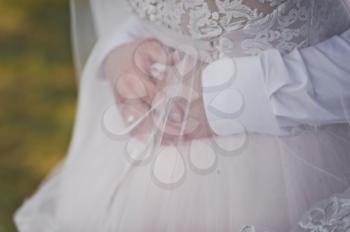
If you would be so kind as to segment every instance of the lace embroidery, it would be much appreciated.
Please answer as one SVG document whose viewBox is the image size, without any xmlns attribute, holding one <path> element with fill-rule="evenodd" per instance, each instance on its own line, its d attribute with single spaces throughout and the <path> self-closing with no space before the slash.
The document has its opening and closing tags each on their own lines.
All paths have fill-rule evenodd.
<svg viewBox="0 0 350 232">
<path fill-rule="evenodd" d="M 229 44 L 230 50 L 224 50 L 229 55 L 254 55 L 270 48 L 277 48 L 283 53 L 289 52 L 295 48 L 310 46 L 331 36 L 339 33 L 345 30 L 350 26 L 349 17 L 340 0 L 194 0 L 190 1 L 182 0 L 129 0 L 131 6 L 138 15 L 146 19 L 166 27 L 171 30 L 196 39 L 212 41 L 214 45 L 220 44 L 222 39 L 226 37 L 226 45 Z M 217 46 L 214 46 L 214 50 L 218 51 Z"/>
<path fill-rule="evenodd" d="M 304 218 L 299 224 L 299 228 L 300 228 L 302 232 L 343 232 L 350 231 L 350 199 L 336 197 L 332 197 L 330 200 L 322 202 L 319 206 L 310 210 Z"/>
</svg>

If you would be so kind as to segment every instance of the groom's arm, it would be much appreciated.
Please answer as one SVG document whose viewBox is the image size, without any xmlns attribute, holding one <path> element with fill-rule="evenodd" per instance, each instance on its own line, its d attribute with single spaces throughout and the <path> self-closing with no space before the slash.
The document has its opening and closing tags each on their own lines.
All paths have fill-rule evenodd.
<svg viewBox="0 0 350 232">
<path fill-rule="evenodd" d="M 233 121 L 235 119 L 245 126 L 248 131 L 261 133 L 278 134 L 284 134 L 291 128 L 301 125 L 319 125 L 349 122 L 350 116 L 350 29 L 341 35 L 333 37 L 317 45 L 303 49 L 297 50 L 283 56 L 276 50 L 267 51 L 258 56 L 245 57 L 234 59 L 224 58 L 209 65 L 202 73 L 203 97 L 206 114 L 211 128 L 219 135 L 226 135 L 236 133 Z"/>
</svg>

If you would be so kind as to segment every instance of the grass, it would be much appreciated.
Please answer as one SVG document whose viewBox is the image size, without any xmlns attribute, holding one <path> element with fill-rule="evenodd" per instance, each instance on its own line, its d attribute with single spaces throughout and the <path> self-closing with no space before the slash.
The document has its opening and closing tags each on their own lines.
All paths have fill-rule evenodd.
<svg viewBox="0 0 350 232">
<path fill-rule="evenodd" d="M 13 214 L 26 197 L 30 196 L 37 187 L 40 182 L 64 156 L 69 144 L 74 118 L 76 103 L 76 89 L 71 54 L 69 28 L 69 4 L 67 0 L 0 0 L 0 232 L 9 232 L 16 231 L 13 224 Z"/>
</svg>

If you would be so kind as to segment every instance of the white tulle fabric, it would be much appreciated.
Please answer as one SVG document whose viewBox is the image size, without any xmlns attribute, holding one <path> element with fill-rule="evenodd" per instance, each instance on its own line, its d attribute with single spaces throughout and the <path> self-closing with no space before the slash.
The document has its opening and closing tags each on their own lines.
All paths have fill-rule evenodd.
<svg viewBox="0 0 350 232">
<path fill-rule="evenodd" d="M 228 52 L 231 57 L 254 53 L 273 47 L 285 52 L 298 47 L 311 45 L 343 30 L 349 24 L 344 1 L 327 0 L 243 1 L 237 0 L 207 1 L 129 1 L 140 15 L 156 21 L 160 26 L 132 15 L 122 19 L 117 12 L 126 12 L 124 3 L 114 0 L 93 0 L 92 4 L 97 28 L 98 39 L 81 74 L 78 110 L 72 143 L 66 158 L 59 167 L 23 205 L 16 213 L 15 220 L 20 232 L 57 232 L 180 231 L 303 232 L 347 232 L 350 227 L 350 194 L 348 189 L 350 180 L 350 125 L 342 124 L 315 127 L 309 125 L 290 136 L 283 137 L 251 133 L 233 119 L 244 109 L 238 107 L 227 120 L 241 130 L 240 134 L 233 136 L 218 137 L 182 142 L 169 146 L 162 146 L 151 134 L 148 142 L 137 141 L 122 130 L 123 122 L 109 82 L 105 81 L 101 69 L 105 57 L 119 44 L 136 38 L 154 36 L 167 44 L 190 52 L 192 47 L 205 52 L 201 55 Z M 146 5 L 159 6 L 160 13 L 147 13 Z M 169 91 L 168 101 L 176 97 L 176 92 Z M 193 117 L 185 120 L 195 127 L 196 121 Z M 162 25 L 169 26 L 172 30 L 164 29 Z M 230 45 L 217 47 L 216 40 L 222 45 Z M 232 42 L 226 43 L 226 37 Z M 210 55 L 213 60 L 216 55 Z"/>
</svg>

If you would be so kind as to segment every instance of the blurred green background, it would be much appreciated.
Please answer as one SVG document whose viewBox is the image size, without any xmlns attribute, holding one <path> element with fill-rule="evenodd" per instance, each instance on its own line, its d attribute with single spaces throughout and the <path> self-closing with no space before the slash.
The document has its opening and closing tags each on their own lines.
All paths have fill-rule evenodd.
<svg viewBox="0 0 350 232">
<path fill-rule="evenodd" d="M 40 182 L 63 157 L 69 144 L 74 118 L 76 103 L 76 86 L 71 54 L 69 28 L 69 0 L 0 0 L 0 232 L 9 232 L 16 231 L 12 221 L 13 213 L 26 197 L 30 196 L 37 187 Z"/>
</svg>

